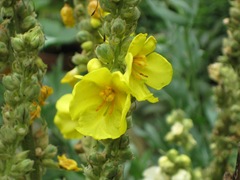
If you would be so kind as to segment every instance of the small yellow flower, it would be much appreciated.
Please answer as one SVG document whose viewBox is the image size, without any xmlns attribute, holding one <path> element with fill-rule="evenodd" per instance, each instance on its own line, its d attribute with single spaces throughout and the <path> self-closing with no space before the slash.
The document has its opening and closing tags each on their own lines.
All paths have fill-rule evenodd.
<svg viewBox="0 0 240 180">
<path fill-rule="evenodd" d="M 63 134 L 64 138 L 69 139 L 75 139 L 82 138 L 82 134 L 75 130 L 76 125 L 77 127 L 77 123 L 76 121 L 72 121 L 69 112 L 69 106 L 70 102 L 72 99 L 72 94 L 66 94 L 63 96 L 57 101 L 56 106 L 57 112 L 54 119 L 54 122 L 59 129 L 62 134 Z"/>
<path fill-rule="evenodd" d="M 73 91 L 73 98 L 70 104 L 70 112 L 71 116 L 74 121 L 78 122 L 78 126 L 76 126 L 76 130 L 82 134 L 87 136 L 91 136 L 96 139 L 106 139 L 108 138 L 115 139 L 119 137 L 124 134 L 127 128 L 126 116 L 131 104 L 129 91 L 127 85 L 124 80 L 123 75 L 119 71 L 111 73 L 107 68 L 100 68 L 89 73 L 83 77 L 81 81 L 76 84 Z"/>
<path fill-rule="evenodd" d="M 58 156 L 59 166 L 64 169 L 71 171 L 79 171 L 82 169 L 78 167 L 76 161 L 72 160 L 73 159 L 68 159 L 64 153 L 62 156 Z"/>
<path fill-rule="evenodd" d="M 66 27 L 73 27 L 75 25 L 75 21 L 73 13 L 73 10 L 71 6 L 70 8 L 70 5 L 66 3 L 65 3 L 63 7 L 60 12 L 61 16 L 63 22 Z"/>
<path fill-rule="evenodd" d="M 124 75 L 130 87 L 132 95 L 139 101 L 147 100 L 153 103 L 158 101 L 149 90 L 146 86 L 149 86 L 155 89 L 159 90 L 170 83 L 172 78 L 172 67 L 170 63 L 163 57 L 159 54 L 154 51 L 156 47 L 156 42 L 155 37 L 151 36 L 147 39 L 147 34 L 138 34 L 133 40 L 130 45 L 125 59 L 127 67 Z"/>
<path fill-rule="evenodd" d="M 61 83 L 68 83 L 72 86 L 74 86 L 79 80 L 74 76 L 79 74 L 78 68 L 76 67 L 66 73 L 66 75 L 61 79 Z"/>
</svg>

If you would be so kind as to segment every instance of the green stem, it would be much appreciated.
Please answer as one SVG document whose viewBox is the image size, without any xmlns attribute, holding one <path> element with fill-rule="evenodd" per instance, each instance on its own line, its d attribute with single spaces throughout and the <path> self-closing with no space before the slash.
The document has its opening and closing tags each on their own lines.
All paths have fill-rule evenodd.
<svg viewBox="0 0 240 180">
<path fill-rule="evenodd" d="M 22 142 L 22 146 L 24 150 L 28 150 L 30 151 L 29 154 L 29 158 L 34 161 L 34 163 L 33 168 L 35 170 L 30 173 L 30 179 L 35 180 L 41 180 L 42 175 L 41 170 L 40 162 L 39 158 L 36 157 L 35 152 L 35 143 L 32 131 L 32 125 L 31 127 L 30 125 L 29 130 L 28 134 L 27 134 Z"/>
</svg>

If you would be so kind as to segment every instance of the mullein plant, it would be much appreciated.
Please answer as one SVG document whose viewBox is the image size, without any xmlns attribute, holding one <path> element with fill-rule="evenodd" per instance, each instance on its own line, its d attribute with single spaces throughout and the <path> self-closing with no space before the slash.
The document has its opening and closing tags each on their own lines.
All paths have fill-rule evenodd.
<svg viewBox="0 0 240 180">
<path fill-rule="evenodd" d="M 46 167 L 59 167 L 52 159 L 57 154 L 57 149 L 48 142 L 47 126 L 45 121 L 41 116 L 41 107 L 44 105 L 47 98 L 53 91 L 50 87 L 43 85 L 42 80 L 47 68 L 38 55 L 39 50 L 44 44 L 45 38 L 41 27 L 36 18 L 32 1 L 30 0 L 0 0 L 1 13 L 0 20 L 1 25 L 0 32 L 0 60 L 2 77 L 1 82 L 5 90 L 3 95 L 4 99 L 4 104 L 2 108 L 2 117 L 3 121 L 0 130 L 0 179 L 41 179 Z"/>
<path fill-rule="evenodd" d="M 82 167 L 86 179 L 123 179 L 123 165 L 125 161 L 132 159 L 132 153 L 129 147 L 129 138 L 126 132 L 131 126 L 131 122 L 132 104 L 136 101 L 148 101 L 152 103 L 158 102 L 158 99 L 150 92 L 149 87 L 159 90 L 170 83 L 172 76 L 172 66 L 166 59 L 155 51 L 156 45 L 156 41 L 154 37 L 146 34 L 134 34 L 140 14 L 138 7 L 139 0 L 111 0 L 87 1 L 88 6 L 85 1 L 75 1 L 74 16 L 77 24 L 80 28 L 77 38 L 83 40 L 81 45 L 83 52 L 77 55 L 86 59 L 85 63 L 88 71 L 81 73 L 79 70 L 74 73 L 68 73 L 63 79 L 67 76 L 75 79 L 72 93 L 62 96 L 58 101 L 56 105 L 57 111 L 54 121 L 59 128 L 64 137 L 70 139 L 81 138 L 81 142 L 76 149 L 80 152 L 85 152 L 87 156 L 86 160 L 88 164 Z M 84 19 L 78 16 L 87 11 L 90 15 Z M 92 19 L 95 13 L 99 13 L 99 17 Z M 97 28 L 96 37 L 92 37 L 96 31 L 93 28 Z M 96 21 L 99 26 L 93 25 Z M 85 11 L 82 7 L 88 7 Z M 83 65 L 79 58 L 80 65 Z M 91 28 L 86 28 L 90 24 Z M 80 68 L 79 64 L 75 67 Z"/>
<path fill-rule="evenodd" d="M 240 126 L 240 121 L 239 117 L 240 109 L 239 105 L 240 96 L 239 92 L 240 84 L 240 64 L 239 66 L 240 44 L 239 46 L 240 41 L 239 37 L 240 33 L 239 29 L 240 21 L 240 0 L 231 0 L 230 3 L 230 17 L 223 20 L 227 27 L 227 37 L 223 41 L 223 50 L 222 48 L 223 55 L 219 57 L 217 62 L 209 66 L 209 72 L 210 78 L 214 80 L 218 84 L 214 89 L 214 97 L 219 110 L 218 117 L 212 133 L 212 143 L 211 145 L 213 156 L 214 157 L 212 162 L 210 168 L 208 168 L 208 176 L 211 179 L 222 179 L 226 171 L 229 174 L 233 174 L 234 168 L 230 161 L 230 157 L 234 157 L 233 156 L 238 148 L 240 136 L 239 130 Z M 230 179 L 238 179 L 240 178 L 233 177 Z"/>
</svg>

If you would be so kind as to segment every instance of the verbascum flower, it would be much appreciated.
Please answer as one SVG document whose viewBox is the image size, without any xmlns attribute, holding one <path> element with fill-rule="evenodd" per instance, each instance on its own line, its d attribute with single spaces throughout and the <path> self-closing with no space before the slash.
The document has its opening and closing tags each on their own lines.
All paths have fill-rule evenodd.
<svg viewBox="0 0 240 180">
<path fill-rule="evenodd" d="M 59 129 L 61 133 L 62 133 L 64 138 L 69 139 L 77 139 L 82 137 L 82 134 L 75 130 L 76 125 L 77 127 L 77 123 L 76 121 L 72 121 L 69 112 L 69 106 L 70 102 L 72 99 L 72 94 L 65 94 L 57 101 L 56 106 L 57 112 L 54 119 L 54 122 Z"/>
<path fill-rule="evenodd" d="M 124 75 L 129 85 L 131 90 L 131 94 L 139 101 L 147 100 L 150 102 L 154 103 L 158 101 L 158 98 L 154 97 L 152 93 L 149 90 L 147 86 L 151 87 L 158 90 L 162 89 L 163 87 L 167 85 L 171 82 L 173 70 L 171 64 L 162 56 L 154 51 L 156 47 L 156 42 L 155 38 L 151 35 L 148 39 L 146 34 L 138 34 L 132 41 L 129 47 L 128 52 L 125 59 L 127 68 Z"/>
<path fill-rule="evenodd" d="M 64 169 L 72 171 L 79 171 L 82 169 L 78 167 L 76 161 L 75 161 L 72 159 L 68 159 L 64 153 L 62 156 L 58 156 L 59 166 Z"/>
<path fill-rule="evenodd" d="M 124 80 L 123 76 L 119 71 L 111 73 L 107 68 L 101 68 L 91 72 L 83 77 L 81 81 L 76 84 L 73 90 L 73 98 L 70 104 L 70 113 L 73 120 L 77 122 L 76 130 L 82 134 L 87 136 L 91 136 L 96 139 L 106 139 L 108 138 L 115 139 L 119 137 L 124 134 L 127 128 L 126 116 L 131 104 L 129 90 L 127 85 Z"/>
<path fill-rule="evenodd" d="M 73 9 L 72 8 L 69 4 L 65 3 L 63 7 L 60 12 L 61 17 L 63 22 L 66 27 L 73 27 L 75 25 L 75 21 L 73 13 Z"/>
</svg>

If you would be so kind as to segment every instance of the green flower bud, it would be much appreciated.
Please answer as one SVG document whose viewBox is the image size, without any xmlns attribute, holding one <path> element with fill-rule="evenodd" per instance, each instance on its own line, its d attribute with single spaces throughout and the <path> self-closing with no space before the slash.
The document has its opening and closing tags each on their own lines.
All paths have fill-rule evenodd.
<svg viewBox="0 0 240 180">
<path fill-rule="evenodd" d="M 174 163 L 169 160 L 168 157 L 164 156 L 162 156 L 159 160 L 159 162 L 158 162 L 161 169 L 164 173 L 171 175 L 175 174 L 176 170 Z"/>
<path fill-rule="evenodd" d="M 74 53 L 76 54 L 72 57 L 72 61 L 75 65 L 82 64 L 87 64 L 89 60 L 87 56 L 83 55 L 84 54 Z"/>
<path fill-rule="evenodd" d="M 121 13 L 121 15 L 123 18 L 124 19 L 132 21 L 137 21 L 135 20 L 139 19 L 141 13 L 140 12 L 138 8 L 136 7 L 132 8 L 126 7 L 128 8 L 123 9 Z"/>
<path fill-rule="evenodd" d="M 11 6 L 12 4 L 12 0 L 6 0 L 2 2 L 2 6 L 7 7 Z"/>
<path fill-rule="evenodd" d="M 17 135 L 15 129 L 11 127 L 3 126 L 2 127 L 0 137 L 1 137 L 0 139 L 2 139 L 2 143 L 5 144 L 5 143 L 8 144 L 12 144 L 16 141 Z"/>
<path fill-rule="evenodd" d="M 96 153 L 90 154 L 89 157 L 89 162 L 93 165 L 101 165 L 107 160 L 104 154 L 97 152 Z"/>
<path fill-rule="evenodd" d="M 26 3 L 23 1 L 17 1 L 15 4 L 15 9 L 16 7 L 15 12 L 16 12 L 18 17 L 21 17 L 19 18 L 23 19 L 34 11 L 34 6 L 32 1 L 29 1 L 26 6 Z"/>
<path fill-rule="evenodd" d="M 74 13 L 77 17 L 82 18 L 80 17 L 84 17 L 85 13 L 85 9 L 83 5 L 78 2 L 79 3 L 75 3 L 77 4 L 74 9 Z"/>
<path fill-rule="evenodd" d="M 32 28 L 36 25 L 37 21 L 35 17 L 32 15 L 30 15 L 24 18 L 22 23 L 21 24 L 21 29 L 24 31 L 26 31 Z"/>
<path fill-rule="evenodd" d="M 11 75 L 6 75 L 8 76 L 4 76 L 2 79 L 2 82 L 5 88 L 8 90 L 12 91 L 19 88 L 20 81 L 18 81 L 20 80 L 15 77 L 17 76 Z"/>
<path fill-rule="evenodd" d="M 93 42 L 91 41 L 87 41 L 83 43 L 82 42 L 81 47 L 82 49 L 88 51 L 92 50 L 93 46 Z"/>
<path fill-rule="evenodd" d="M 48 159 L 50 159 L 56 156 L 57 152 L 57 148 L 54 146 L 50 144 L 44 149 L 43 154 L 43 158 Z"/>
<path fill-rule="evenodd" d="M 43 46 L 45 41 L 45 37 L 42 31 L 40 26 L 35 26 L 35 27 L 31 29 L 23 35 L 24 37 L 24 41 L 30 46 L 29 48 L 33 49 L 37 49 L 42 47 Z"/>
<path fill-rule="evenodd" d="M 88 73 L 89 72 L 93 71 L 102 67 L 102 65 L 100 61 L 96 58 L 91 59 L 88 63 L 87 66 Z"/>
<path fill-rule="evenodd" d="M 24 41 L 23 40 L 21 36 L 18 36 L 11 38 L 11 44 L 14 51 L 19 52 L 24 51 L 25 47 Z"/>
<path fill-rule="evenodd" d="M 91 40 L 91 35 L 88 31 L 82 30 L 78 32 L 76 36 L 77 41 L 80 43 L 82 43 L 86 41 Z"/>
<path fill-rule="evenodd" d="M 132 151 L 128 148 L 126 149 L 125 149 L 119 152 L 121 153 L 119 155 L 120 159 L 127 160 L 131 160 L 133 157 Z"/>
<path fill-rule="evenodd" d="M 167 153 L 166 155 L 170 161 L 174 162 L 176 158 L 178 155 L 178 151 L 175 149 L 170 149 Z"/>
<path fill-rule="evenodd" d="M 23 137 L 28 133 L 28 129 L 27 125 L 21 127 L 19 124 L 16 128 L 16 131 L 18 135 Z M 29 114 L 23 114 L 24 115 L 21 117 L 22 116 L 18 117 L 23 119 L 22 120 L 22 122 L 29 122 L 29 116 L 30 118 Z M 24 112 L 27 113 L 28 113 L 28 111 Z M 21 113 L 20 116 L 21 115 L 22 115 Z"/>
<path fill-rule="evenodd" d="M 99 60 L 103 62 L 104 63 L 108 63 L 112 61 L 113 61 L 114 57 L 114 53 L 112 49 L 109 44 L 105 43 L 103 44 L 99 44 L 101 45 L 97 46 L 96 51 L 97 52 L 95 52 Z"/>
<path fill-rule="evenodd" d="M 34 101 L 37 100 L 40 92 L 40 88 L 39 85 L 35 84 L 33 85 L 31 85 L 27 87 L 23 90 L 23 93 L 24 97 L 30 101 Z"/>
<path fill-rule="evenodd" d="M 117 174 L 118 168 L 117 169 L 116 165 L 109 163 L 107 163 L 103 168 L 103 172 L 104 172 L 102 176 L 105 177 L 107 178 L 105 179 L 113 179 L 113 176 L 114 178 Z"/>
<path fill-rule="evenodd" d="M 10 19 L 14 16 L 14 12 L 12 7 L 2 7 L 1 10 L 1 17 L 3 17 L 3 19 Z"/>
<path fill-rule="evenodd" d="M 102 24 L 100 20 L 96 18 L 91 18 L 90 23 L 93 28 L 97 28 L 101 26 L 101 24 Z"/>
<path fill-rule="evenodd" d="M 116 36 L 121 36 L 125 31 L 126 26 L 126 22 L 120 18 L 116 18 L 118 19 L 114 19 L 111 26 L 111 31 L 112 33 L 118 35 Z"/>
<path fill-rule="evenodd" d="M 124 134 L 121 138 L 120 142 L 121 142 L 119 146 L 119 149 L 125 149 L 129 147 L 129 137 L 125 135 Z"/>
<path fill-rule="evenodd" d="M 23 173 L 27 173 L 33 170 L 33 167 L 32 169 L 34 162 L 35 161 L 28 159 L 24 159 L 24 160 L 16 164 L 11 167 L 11 171 L 15 172 L 14 171 Z"/>
<path fill-rule="evenodd" d="M 8 56 L 9 52 L 7 46 L 4 42 L 0 42 L 0 57 L 4 57 Z"/>
<path fill-rule="evenodd" d="M 182 154 L 176 158 L 175 162 L 178 167 L 183 168 L 188 168 L 190 166 L 191 162 L 191 159 L 186 155 Z"/>
<path fill-rule="evenodd" d="M 25 151 L 23 151 L 15 155 L 13 159 L 13 163 L 15 164 L 19 163 L 25 159 L 27 159 L 29 152 L 29 150 Z"/>
</svg>

